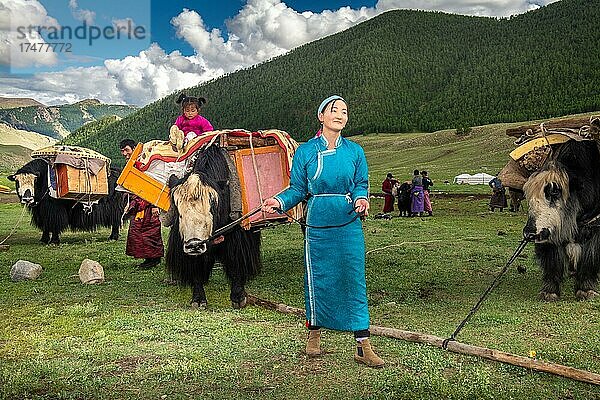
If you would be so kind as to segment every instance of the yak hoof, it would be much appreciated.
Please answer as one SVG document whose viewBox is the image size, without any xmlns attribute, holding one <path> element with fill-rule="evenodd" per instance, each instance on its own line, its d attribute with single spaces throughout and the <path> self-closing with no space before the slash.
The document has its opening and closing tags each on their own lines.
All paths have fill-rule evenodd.
<svg viewBox="0 0 600 400">
<path fill-rule="evenodd" d="M 599 295 L 597 292 L 593 290 L 586 290 L 588 291 L 581 290 L 577 290 L 576 295 L 575 295 L 578 300 L 589 300 Z"/>
<path fill-rule="evenodd" d="M 116 235 L 111 235 L 108 237 L 108 241 L 115 240 L 113 241 L 117 241 L 119 240 L 119 236 L 118 234 Z"/>
<path fill-rule="evenodd" d="M 193 310 L 197 310 L 199 309 L 201 310 L 205 310 L 207 307 L 207 302 L 205 301 L 192 301 L 191 303 L 191 307 Z"/>
<path fill-rule="evenodd" d="M 232 307 L 235 309 L 240 309 L 244 308 L 247 304 L 247 299 L 245 295 L 239 302 L 232 301 Z"/>
<path fill-rule="evenodd" d="M 555 293 L 550 293 L 542 291 L 543 292 L 540 292 L 539 296 L 542 301 L 551 302 L 558 301 L 559 299 L 559 295 Z"/>
</svg>

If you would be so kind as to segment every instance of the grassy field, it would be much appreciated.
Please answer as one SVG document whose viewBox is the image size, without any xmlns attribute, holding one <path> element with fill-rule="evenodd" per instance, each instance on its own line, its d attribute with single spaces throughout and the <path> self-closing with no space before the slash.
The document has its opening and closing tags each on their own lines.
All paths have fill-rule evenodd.
<svg viewBox="0 0 600 400">
<path fill-rule="evenodd" d="M 407 399 L 600 399 L 599 387 L 425 346 L 376 336 L 372 341 L 388 365 L 381 371 L 355 365 L 351 333 L 325 331 L 323 344 L 327 355 L 311 360 L 302 353 L 306 334 L 301 319 L 252 306 L 234 311 L 229 304 L 228 286 L 221 270 L 216 269 L 207 288 L 209 309 L 195 312 L 189 308 L 190 292 L 167 283 L 163 264 L 151 271 L 137 271 L 134 260 L 124 255 L 125 239 L 107 243 L 108 229 L 93 233 L 65 233 L 61 246 L 49 247 L 38 244 L 39 234 L 25 222 L 9 240 L 10 252 L 0 252 L 0 286 L 0 399 L 46 398 L 77 399 L 173 398 L 234 399 L 246 398 Z M 376 220 L 369 218 L 364 225 L 367 247 L 367 280 L 372 323 L 448 337 L 507 261 L 519 241 L 526 215 L 486 211 L 486 201 L 471 197 L 460 199 L 439 196 L 434 199 L 435 216 L 431 218 Z M 541 277 L 532 257 L 532 248 L 528 248 L 458 338 L 464 342 L 526 356 L 534 349 L 540 359 L 600 373 L 599 301 L 576 302 L 571 281 L 567 281 L 560 302 L 545 304 L 536 299 Z M 263 273 L 246 288 L 253 295 L 303 308 L 301 232 L 296 225 L 263 231 Z M 78 282 L 77 271 L 83 258 L 98 260 L 104 267 L 107 281 L 103 285 L 85 286 Z M 38 281 L 11 283 L 8 270 L 20 258 L 40 263 L 45 269 Z M 21 214 L 18 204 L 1 204 L 1 235 L 4 239 Z M 373 200 L 374 211 L 382 207 L 381 200 Z M 528 269 L 524 275 L 516 272 L 519 265 Z"/>
<path fill-rule="evenodd" d="M 221 270 L 217 267 L 207 288 L 208 310 L 190 310 L 191 291 L 169 284 L 163 265 L 149 271 L 136 270 L 136 261 L 124 255 L 125 238 L 107 243 L 108 229 L 92 233 L 64 233 L 61 246 L 44 246 L 39 243 L 40 233 L 29 225 L 27 216 L 7 242 L 11 249 L 0 254 L 0 399 L 159 399 L 297 399 L 600 399 L 599 387 L 516 367 L 447 352 L 433 347 L 379 337 L 371 340 L 388 365 L 382 370 L 367 369 L 354 363 L 352 334 L 326 330 L 323 342 L 326 355 L 310 360 L 303 353 L 306 334 L 302 319 L 251 306 L 241 310 L 230 309 L 228 285 Z M 374 193 L 389 170 L 401 179 L 409 178 L 413 169 L 428 169 L 434 182 L 434 218 L 367 219 L 364 225 L 367 248 L 367 283 L 372 324 L 448 337 L 473 306 L 517 247 L 526 218 L 525 213 L 489 213 L 483 194 L 489 194 L 488 186 L 443 185 L 458 173 L 497 172 L 505 162 L 513 140 L 504 136 L 505 124 L 474 128 L 470 135 L 458 137 L 453 131 L 405 135 L 372 134 L 352 138 L 365 146 Z M 527 247 L 480 310 L 457 338 L 463 342 L 526 356 L 534 349 L 539 359 L 600 373 L 600 342 L 596 331 L 600 320 L 600 300 L 575 302 L 572 279 L 566 280 L 561 301 L 546 304 L 536 299 L 542 278 L 533 258 L 533 247 Z M 263 273 L 246 288 L 250 293 L 263 298 L 303 308 L 303 277 L 302 234 L 296 225 L 263 231 Z M 105 268 L 106 283 L 93 286 L 82 286 L 76 274 L 83 258 L 97 259 Z M 37 281 L 13 283 L 9 277 L 9 269 L 19 258 L 42 264 L 44 272 Z M 0 241 L 6 237 L 21 215 L 20 204 L 0 204 Z M 372 215 L 383 209 L 381 199 L 372 199 Z M 527 269 L 523 275 L 517 272 L 518 265 Z"/>
</svg>

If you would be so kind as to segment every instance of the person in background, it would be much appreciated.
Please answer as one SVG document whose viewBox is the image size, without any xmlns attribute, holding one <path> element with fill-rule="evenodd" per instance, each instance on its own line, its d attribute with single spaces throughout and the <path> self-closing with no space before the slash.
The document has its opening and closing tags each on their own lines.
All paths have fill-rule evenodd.
<svg viewBox="0 0 600 400">
<path fill-rule="evenodd" d="M 500 179 L 497 176 L 490 180 L 488 184 L 492 189 L 492 193 L 489 205 L 490 211 L 494 212 L 495 208 L 499 208 L 501 212 L 508 206 L 505 189 Z"/>
<path fill-rule="evenodd" d="M 414 170 L 413 179 L 412 177 L 411 215 L 413 217 L 418 215 L 420 216 L 424 211 L 424 201 L 423 184 L 423 180 L 418 170 Z"/>
<path fill-rule="evenodd" d="M 202 97 L 189 97 L 183 92 L 176 101 L 177 104 L 181 104 L 182 110 L 182 114 L 176 119 L 175 124 L 171 126 L 169 140 L 179 151 L 191 140 L 205 132 L 211 131 L 214 129 L 211 123 L 205 118 L 199 114 L 202 106 L 206 103 L 206 99 Z"/>
<path fill-rule="evenodd" d="M 382 190 L 384 194 L 384 204 L 383 213 L 388 213 L 393 212 L 394 206 L 394 196 L 392 190 L 398 182 L 393 177 L 392 173 L 388 173 L 385 179 L 382 184 Z"/>
<path fill-rule="evenodd" d="M 161 233 L 161 223 L 159 219 L 159 209 L 152 204 L 133 194 L 129 194 L 129 199 L 124 218 L 130 218 L 126 247 L 126 255 L 139 259 L 145 259 L 137 268 L 144 269 L 149 269 L 159 265 L 164 253 L 164 248 Z M 125 139 L 120 142 L 121 153 L 128 161 L 137 143 L 130 139 Z"/>
<path fill-rule="evenodd" d="M 424 199 L 424 211 L 426 211 L 430 217 L 431 215 L 432 217 L 432 207 L 430 199 L 430 187 L 433 186 L 433 182 L 428 176 L 428 172 L 424 170 L 422 172 L 421 170 Z"/>
<path fill-rule="evenodd" d="M 307 226 L 305 232 L 305 298 L 307 325 L 309 331 L 306 352 L 310 358 L 322 354 L 320 349 L 321 327 L 343 331 L 353 331 L 356 343 L 355 360 L 370 367 L 382 367 L 385 363 L 372 349 L 369 329 L 370 321 L 367 298 L 365 271 L 365 244 L 360 215 L 367 215 L 369 210 L 368 191 L 368 168 L 364 152 L 361 146 L 343 137 L 341 133 L 348 120 L 348 107 L 346 101 L 339 96 L 332 96 L 322 101 L 317 110 L 317 116 L 322 125 L 321 134 L 298 147 L 293 159 L 289 188 L 281 193 L 264 201 L 262 210 L 272 214 L 277 208 L 286 212 L 308 196 Z"/>
</svg>

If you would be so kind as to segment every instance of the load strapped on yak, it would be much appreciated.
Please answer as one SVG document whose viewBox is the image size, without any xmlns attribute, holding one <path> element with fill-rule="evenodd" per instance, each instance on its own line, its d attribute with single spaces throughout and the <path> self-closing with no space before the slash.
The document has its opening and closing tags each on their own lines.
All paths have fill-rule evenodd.
<svg viewBox="0 0 600 400">
<path fill-rule="evenodd" d="M 517 148 L 510 153 L 510 160 L 500 172 L 498 176 L 504 185 L 510 188 L 522 190 L 525 183 L 531 175 L 541 167 L 549 156 L 563 144 L 571 140 L 579 141 L 588 140 L 595 140 L 600 146 L 600 115 L 596 115 L 588 117 L 580 117 L 547 121 L 537 125 L 527 125 L 507 129 L 505 134 L 518 138 L 514 141 Z"/>
<path fill-rule="evenodd" d="M 95 151 L 77 146 L 59 145 L 53 145 L 32 152 L 31 157 L 45 160 L 48 164 L 48 181 L 49 195 L 55 198 L 75 200 L 89 205 L 108 194 L 108 177 L 110 173 L 110 159 Z"/>
<path fill-rule="evenodd" d="M 168 182 L 171 175 L 181 178 L 192 169 L 195 160 L 194 153 L 203 147 L 218 144 L 221 148 L 226 149 L 230 157 L 229 169 L 230 177 L 229 183 L 232 219 L 238 218 L 260 208 L 263 200 L 280 192 L 289 186 L 291 165 L 291 160 L 299 144 L 284 131 L 274 129 L 254 132 L 238 129 L 235 130 L 222 130 L 206 132 L 190 141 L 179 151 L 168 141 L 156 140 L 137 145 L 117 182 L 122 187 L 165 211 L 170 209 L 170 193 Z M 244 229 L 264 226 L 274 222 L 288 221 L 292 218 L 285 215 L 258 212 L 243 220 L 241 224 Z M 293 218 L 301 219 L 303 212 L 301 204 L 288 212 Z"/>
</svg>

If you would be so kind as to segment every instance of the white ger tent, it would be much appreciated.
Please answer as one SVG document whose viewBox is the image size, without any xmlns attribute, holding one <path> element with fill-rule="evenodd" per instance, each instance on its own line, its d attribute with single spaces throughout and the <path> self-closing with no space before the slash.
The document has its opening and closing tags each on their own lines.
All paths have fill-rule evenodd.
<svg viewBox="0 0 600 400">
<path fill-rule="evenodd" d="M 486 173 L 479 173 L 472 175 L 464 173 L 454 177 L 454 183 L 459 184 L 466 184 L 475 185 L 482 184 L 486 185 L 495 177 L 491 175 Z"/>
</svg>

